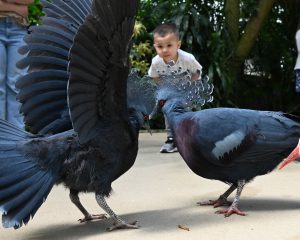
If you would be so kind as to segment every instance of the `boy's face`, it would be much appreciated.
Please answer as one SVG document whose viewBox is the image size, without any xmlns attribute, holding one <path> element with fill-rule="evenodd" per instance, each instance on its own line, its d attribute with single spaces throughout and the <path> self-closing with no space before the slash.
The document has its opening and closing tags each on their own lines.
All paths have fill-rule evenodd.
<svg viewBox="0 0 300 240">
<path fill-rule="evenodd" d="M 178 57 L 177 51 L 180 47 L 181 43 L 178 39 L 175 34 L 168 34 L 163 37 L 158 34 L 154 34 L 154 47 L 156 51 L 156 52 L 164 61 L 166 63 L 170 62 L 172 60 L 176 62 Z"/>
</svg>

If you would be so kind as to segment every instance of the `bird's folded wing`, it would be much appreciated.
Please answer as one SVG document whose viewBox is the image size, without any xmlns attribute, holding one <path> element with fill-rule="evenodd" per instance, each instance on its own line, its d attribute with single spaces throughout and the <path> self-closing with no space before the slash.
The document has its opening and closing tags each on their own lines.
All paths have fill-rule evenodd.
<svg viewBox="0 0 300 240">
<path fill-rule="evenodd" d="M 92 139 L 98 134 L 96 129 L 103 129 L 103 124 L 111 122 L 119 122 L 119 119 L 125 120 L 128 118 L 126 90 L 128 71 L 128 58 L 133 30 L 138 4 L 138 0 L 94 0 L 92 7 L 92 14 L 88 16 L 76 35 L 70 54 L 70 62 L 69 66 L 70 76 L 68 88 L 68 100 L 73 128 L 79 135 L 80 142 L 84 143 Z"/>
<path fill-rule="evenodd" d="M 247 125 L 243 124 L 246 120 L 240 117 L 240 121 L 231 119 L 231 121 L 235 127 L 235 131 L 232 131 L 228 134 L 223 135 L 225 131 L 220 131 L 220 136 L 217 137 L 218 140 L 214 142 L 213 147 L 211 152 L 214 157 L 210 159 L 215 163 L 227 165 L 244 162 L 243 163 L 267 162 L 284 158 L 288 153 L 297 143 L 298 139 L 294 132 L 300 131 L 298 126 L 295 122 L 290 120 L 291 116 L 287 114 L 283 114 L 278 112 L 273 112 L 253 111 L 252 114 L 254 123 Z M 254 114 L 256 114 L 256 122 L 255 120 Z M 251 122 L 250 118 L 248 121 Z"/>
<path fill-rule="evenodd" d="M 227 147 L 223 146 L 218 141 L 216 144 L 212 152 L 213 159 L 211 157 L 211 162 L 217 165 L 221 165 L 228 166 L 243 163 L 259 163 L 272 161 L 278 159 L 283 158 L 289 143 L 279 139 L 274 139 L 260 135 L 247 134 L 243 138 L 239 144 L 230 140 L 227 141 Z M 231 144 L 238 144 L 235 146 L 231 146 Z"/>
<path fill-rule="evenodd" d="M 22 60 L 18 62 L 18 67 L 23 68 L 28 67 L 28 73 L 19 79 L 16 85 L 20 90 L 18 95 L 18 99 L 22 104 L 21 111 L 24 115 L 24 120 L 27 125 L 31 127 L 31 132 L 40 134 L 51 133 L 58 133 L 72 128 L 67 103 L 67 84 L 69 76 L 68 69 L 69 51 L 73 43 L 74 37 L 85 18 L 91 11 L 91 0 L 76 0 L 70 1 L 55 0 L 51 1 L 42 1 L 43 9 L 45 16 L 42 20 L 42 24 L 38 26 L 34 26 L 30 28 L 31 33 L 25 36 L 25 41 L 26 45 L 20 48 L 19 53 L 26 55 Z"/>
</svg>

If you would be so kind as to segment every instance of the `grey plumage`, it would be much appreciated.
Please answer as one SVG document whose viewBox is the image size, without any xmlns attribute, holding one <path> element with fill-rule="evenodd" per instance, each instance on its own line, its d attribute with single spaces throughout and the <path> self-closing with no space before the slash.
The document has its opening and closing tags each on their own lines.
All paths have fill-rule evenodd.
<svg viewBox="0 0 300 240">
<path fill-rule="evenodd" d="M 110 196 L 111 183 L 128 170 L 133 164 L 137 154 L 139 129 L 144 126 L 151 98 L 146 93 L 137 95 L 139 102 L 131 94 L 131 88 L 144 88 L 143 84 L 137 84 L 136 76 L 130 74 L 128 88 L 127 81 L 129 71 L 128 58 L 130 43 L 138 5 L 138 0 L 96 0 L 92 3 L 88 0 L 83 1 L 79 0 L 70 1 L 54 0 L 50 2 L 42 1 L 46 15 L 43 19 L 43 25 L 31 28 L 31 34 L 25 37 L 26 45 L 19 50 L 28 55 L 19 63 L 19 67 L 28 67 L 28 74 L 20 79 L 16 85 L 21 89 L 18 98 L 22 105 L 25 123 L 30 126 L 33 135 L 0 120 L 0 176 L 0 209 L 2 213 L 2 226 L 18 228 L 29 221 L 46 198 L 54 184 L 63 184 L 70 189 L 70 199 L 84 215 L 83 222 L 96 218 L 103 219 L 103 214 L 96 216 L 90 214 L 81 204 L 78 196 L 78 192 L 94 192 L 98 203 L 113 219 L 116 224 L 110 230 L 118 228 L 137 228 L 136 223 L 128 224 L 115 214 L 106 203 L 104 197 Z"/>
</svg>

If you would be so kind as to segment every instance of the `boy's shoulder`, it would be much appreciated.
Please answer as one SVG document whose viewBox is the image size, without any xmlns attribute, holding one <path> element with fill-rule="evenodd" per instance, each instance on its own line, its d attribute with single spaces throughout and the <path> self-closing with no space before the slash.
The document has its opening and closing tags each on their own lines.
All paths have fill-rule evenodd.
<svg viewBox="0 0 300 240">
<path fill-rule="evenodd" d="M 191 58 L 194 59 L 195 58 L 193 54 L 187 52 L 181 49 L 178 49 L 178 53 L 181 57 L 191 59 Z"/>
<path fill-rule="evenodd" d="M 295 36 L 298 41 L 300 38 L 300 29 L 298 29 Z"/>
</svg>

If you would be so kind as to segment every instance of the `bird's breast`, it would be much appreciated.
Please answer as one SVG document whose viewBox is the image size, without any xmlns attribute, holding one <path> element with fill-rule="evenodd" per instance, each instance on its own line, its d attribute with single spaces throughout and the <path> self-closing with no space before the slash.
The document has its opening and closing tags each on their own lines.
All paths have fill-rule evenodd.
<svg viewBox="0 0 300 240">
<path fill-rule="evenodd" d="M 193 144 L 195 134 L 199 132 L 199 127 L 198 127 L 196 122 L 191 119 L 185 119 L 176 125 L 173 130 L 174 132 L 176 144 L 179 151 L 182 156 L 187 163 L 188 163 L 191 155 L 193 154 L 194 150 L 195 144 Z"/>
</svg>

